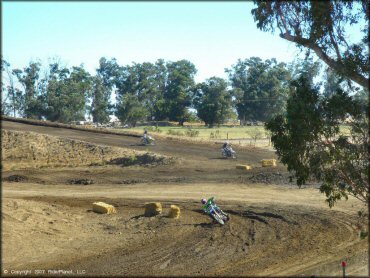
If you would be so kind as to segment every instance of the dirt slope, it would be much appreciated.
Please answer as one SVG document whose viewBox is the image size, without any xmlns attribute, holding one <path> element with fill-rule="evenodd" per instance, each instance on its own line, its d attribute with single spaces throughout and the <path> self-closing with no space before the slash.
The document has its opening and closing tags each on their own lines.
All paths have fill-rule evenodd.
<svg viewBox="0 0 370 278">
<path fill-rule="evenodd" d="M 238 161 L 220 159 L 219 146 L 162 140 L 149 151 L 181 158 L 179 164 L 125 167 L 113 165 L 66 168 L 28 169 L 3 172 L 3 195 L 2 200 L 3 242 L 2 274 L 5 270 L 40 269 L 72 270 L 74 274 L 118 276 L 222 276 L 341 275 L 340 262 L 345 259 L 348 263 L 347 273 L 351 275 L 368 275 L 368 241 L 359 239 L 355 215 L 362 205 L 354 199 L 339 203 L 334 209 L 329 209 L 314 183 L 300 190 L 289 181 L 289 175 L 281 164 L 274 168 L 263 168 L 258 165 L 261 159 L 274 157 L 273 153 L 259 149 L 238 149 Z M 35 132 L 110 146 L 121 146 L 134 150 L 147 150 L 137 145 L 137 138 L 80 131 L 67 129 L 35 126 L 3 121 L 3 129 Z M 221 207 L 231 215 L 231 221 L 224 227 L 211 225 L 208 217 L 200 211 L 199 198 L 214 195 Z M 143 217 L 143 204 L 148 201 L 161 201 L 164 206 L 164 214 L 153 218 Z M 113 215 L 101 215 L 91 212 L 91 204 L 95 201 L 105 201 L 116 206 L 118 213 Z M 166 217 L 170 204 L 178 204 L 181 209 L 181 219 L 175 220 Z M 235 169 L 235 163 L 246 163 L 256 166 L 248 172 Z M 93 184 L 71 184 L 70 180 L 91 179 Z M 17 180 L 11 176 L 23 177 Z"/>
</svg>

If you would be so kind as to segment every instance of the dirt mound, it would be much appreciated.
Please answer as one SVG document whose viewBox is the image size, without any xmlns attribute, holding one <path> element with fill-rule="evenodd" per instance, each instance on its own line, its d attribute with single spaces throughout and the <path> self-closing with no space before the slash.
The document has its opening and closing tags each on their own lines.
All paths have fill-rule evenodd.
<svg viewBox="0 0 370 278">
<path fill-rule="evenodd" d="M 3 170 L 9 170 L 30 168 L 53 167 L 103 165 L 110 164 L 125 166 L 134 165 L 147 165 L 166 164 L 174 161 L 169 157 L 146 152 L 93 144 L 82 141 L 41 134 L 30 132 L 25 132 L 2 130 L 2 146 Z"/>
</svg>

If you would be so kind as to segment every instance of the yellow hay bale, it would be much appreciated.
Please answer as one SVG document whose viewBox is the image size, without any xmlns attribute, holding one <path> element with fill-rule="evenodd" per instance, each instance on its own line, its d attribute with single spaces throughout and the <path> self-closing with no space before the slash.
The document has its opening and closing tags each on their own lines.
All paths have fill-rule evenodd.
<svg viewBox="0 0 370 278">
<path fill-rule="evenodd" d="M 152 202 L 154 203 L 146 203 L 145 206 L 145 211 L 144 215 L 147 216 L 154 216 L 162 213 L 162 207 L 161 203 L 157 202 Z"/>
<path fill-rule="evenodd" d="M 263 159 L 262 161 L 261 159 L 262 167 L 275 167 L 276 165 L 276 160 L 274 159 Z"/>
<path fill-rule="evenodd" d="M 93 211 L 99 213 L 105 214 L 109 214 L 116 213 L 117 212 L 114 206 L 107 204 L 103 202 L 94 202 L 93 205 Z"/>
<path fill-rule="evenodd" d="M 180 209 L 179 207 L 175 205 L 171 205 L 170 208 L 170 210 L 168 216 L 170 218 L 178 219 L 180 215 Z"/>
<path fill-rule="evenodd" d="M 250 170 L 251 168 L 252 167 L 248 165 L 244 165 L 238 164 L 237 166 L 236 164 L 236 169 Z"/>
</svg>

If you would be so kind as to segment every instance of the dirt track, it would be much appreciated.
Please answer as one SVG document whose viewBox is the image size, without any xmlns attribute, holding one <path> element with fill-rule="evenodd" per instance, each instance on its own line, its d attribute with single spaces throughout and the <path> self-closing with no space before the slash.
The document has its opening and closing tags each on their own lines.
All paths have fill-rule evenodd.
<svg viewBox="0 0 370 278">
<path fill-rule="evenodd" d="M 119 167 L 110 166 L 19 170 L 3 172 L 3 180 L 15 175 L 23 177 L 20 182 L 3 181 L 3 270 L 44 269 L 73 270 L 73 274 L 85 270 L 84 275 L 120 275 L 210 276 L 323 275 L 341 275 L 340 261 L 348 261 L 347 274 L 368 275 L 368 242 L 359 238 L 354 216 L 361 206 L 355 199 L 340 203 L 333 209 L 329 209 L 314 184 L 301 189 L 290 183 L 285 167 L 263 168 L 258 165 L 261 159 L 274 157 L 273 153 L 262 149 L 237 149 L 238 161 L 220 159 L 219 145 L 195 144 L 170 140 L 160 140 L 149 150 L 162 154 L 179 157 L 180 161 L 173 165 Z M 2 128 L 11 130 L 30 131 L 86 141 L 93 143 L 143 150 L 148 147 L 137 146 L 137 138 L 64 129 L 29 125 L 3 121 Z M 209 218 L 200 212 L 199 199 L 204 196 L 214 196 L 224 210 L 231 214 L 231 220 L 225 227 L 211 226 Z M 165 208 L 164 215 L 151 218 L 143 217 L 143 204 L 149 200 L 161 201 Z M 91 212 L 91 202 L 100 200 L 114 204 L 119 212 L 115 215 L 99 215 Z M 164 217 L 170 204 L 178 204 L 182 210 L 180 220 L 175 220 Z M 249 173 L 235 169 L 235 163 L 244 163 L 256 166 Z M 90 185 L 70 184 L 70 180 L 89 179 L 95 183 Z"/>
</svg>

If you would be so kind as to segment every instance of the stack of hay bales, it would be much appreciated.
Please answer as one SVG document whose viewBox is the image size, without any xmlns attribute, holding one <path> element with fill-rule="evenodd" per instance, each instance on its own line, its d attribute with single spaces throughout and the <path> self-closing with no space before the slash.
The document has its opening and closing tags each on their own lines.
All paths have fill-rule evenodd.
<svg viewBox="0 0 370 278">
<path fill-rule="evenodd" d="M 236 169 L 249 170 L 251 169 L 251 166 L 247 165 L 243 165 L 240 164 L 236 165 Z"/>
<path fill-rule="evenodd" d="M 145 206 L 145 211 L 144 215 L 147 217 L 149 217 L 157 215 L 162 213 L 162 207 L 161 203 L 157 202 L 152 202 L 154 203 L 146 203 Z"/>
<path fill-rule="evenodd" d="M 170 218 L 178 219 L 180 215 L 180 209 L 179 207 L 175 205 L 171 205 L 170 208 L 170 210 L 168 216 Z"/>
<path fill-rule="evenodd" d="M 276 160 L 274 159 L 263 159 L 262 161 L 261 159 L 262 167 L 276 167 Z"/>
<path fill-rule="evenodd" d="M 114 206 L 107 204 L 103 202 L 94 202 L 93 205 L 93 211 L 99 213 L 105 214 L 109 214 L 116 213 L 117 212 Z"/>
</svg>

